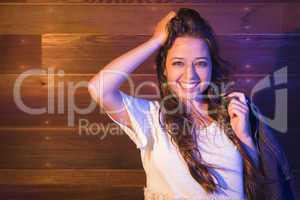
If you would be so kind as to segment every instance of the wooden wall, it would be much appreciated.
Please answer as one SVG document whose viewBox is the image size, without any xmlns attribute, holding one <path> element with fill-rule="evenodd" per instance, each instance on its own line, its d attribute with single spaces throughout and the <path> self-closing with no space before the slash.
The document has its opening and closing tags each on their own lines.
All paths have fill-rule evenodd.
<svg viewBox="0 0 300 200">
<path fill-rule="evenodd" d="M 148 39 L 152 33 L 155 23 L 169 11 L 184 7 L 196 8 L 214 27 L 221 47 L 222 56 L 231 61 L 236 68 L 234 74 L 236 85 L 249 94 L 259 80 L 283 67 L 288 66 L 288 83 L 272 87 L 257 94 L 255 101 L 262 111 L 271 118 L 274 114 L 274 90 L 288 88 L 288 133 L 276 133 L 286 151 L 297 179 L 297 187 L 300 188 L 300 162 L 297 155 L 300 129 L 297 115 L 299 111 L 299 75 L 300 57 L 300 4 L 293 1 L 265 0 L 248 1 L 236 0 L 225 1 L 217 0 L 213 1 L 129 0 L 44 0 L 2 0 L 0 4 L 0 160 L 0 199 L 143 199 L 143 189 L 145 178 L 138 151 L 128 137 L 114 125 L 106 115 L 97 107 L 86 114 L 74 113 L 74 126 L 68 126 L 71 112 L 68 103 L 75 101 L 77 108 L 85 108 L 92 102 L 84 84 L 107 63 L 118 56 Z M 17 81 L 21 74 L 30 69 L 48 70 L 49 74 L 37 74 L 27 77 L 21 84 L 21 98 L 27 106 L 35 108 L 49 107 L 49 113 L 34 115 L 27 114 L 17 106 L 13 95 Z M 144 80 L 156 82 L 153 55 L 135 71 L 132 76 L 136 87 Z M 94 124 L 94 129 L 90 133 L 80 132 L 79 125 L 80 119 L 84 119 Z M 144 94 L 154 94 L 154 88 L 148 85 L 142 90 Z M 83 84 L 75 93 L 69 92 L 72 85 Z M 124 84 L 121 89 L 128 92 L 129 84 Z M 117 130 L 107 135 L 107 128 Z"/>
</svg>

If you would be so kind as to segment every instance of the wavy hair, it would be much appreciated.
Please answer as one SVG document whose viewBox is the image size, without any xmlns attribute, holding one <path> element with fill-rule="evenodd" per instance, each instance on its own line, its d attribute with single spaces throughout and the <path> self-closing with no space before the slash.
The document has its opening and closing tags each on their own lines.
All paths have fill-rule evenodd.
<svg viewBox="0 0 300 200">
<path fill-rule="evenodd" d="M 176 144 L 182 156 L 186 162 L 193 178 L 204 188 L 207 193 L 213 193 L 223 188 L 217 183 L 215 183 L 213 177 L 217 178 L 213 171 L 214 168 L 222 168 L 207 163 L 202 159 L 201 154 L 197 146 L 196 134 L 194 130 L 194 122 L 196 121 L 205 126 L 201 118 L 193 119 L 186 109 L 180 101 L 167 85 L 167 78 L 164 73 L 168 51 L 171 47 L 177 37 L 182 37 L 186 36 L 199 38 L 204 40 L 208 45 L 212 63 L 212 75 L 211 82 L 214 86 L 209 85 L 203 93 L 208 106 L 209 116 L 221 126 L 227 136 L 237 148 L 243 160 L 243 174 L 244 190 L 248 200 L 260 199 L 264 199 L 264 192 L 263 181 L 264 173 L 261 166 L 256 167 L 239 138 L 235 135 L 230 125 L 230 119 L 226 107 L 225 100 L 219 94 L 221 87 L 230 82 L 230 71 L 229 69 L 230 63 L 220 57 L 217 43 L 213 29 L 200 15 L 197 11 L 187 8 L 181 8 L 168 24 L 168 39 L 160 49 L 156 57 L 156 69 L 160 93 L 160 113 L 163 117 L 163 121 L 160 122 L 162 126 L 171 137 L 172 142 Z M 177 129 L 172 128 L 175 123 Z"/>
</svg>

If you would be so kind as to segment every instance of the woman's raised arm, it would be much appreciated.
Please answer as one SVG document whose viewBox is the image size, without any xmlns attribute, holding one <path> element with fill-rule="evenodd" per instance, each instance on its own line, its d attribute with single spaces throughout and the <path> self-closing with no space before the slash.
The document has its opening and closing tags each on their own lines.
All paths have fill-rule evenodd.
<svg viewBox="0 0 300 200">
<path fill-rule="evenodd" d="M 121 85 L 134 70 L 142 63 L 166 41 L 168 33 L 166 26 L 169 20 L 177 14 L 173 11 L 171 11 L 157 24 L 153 35 L 150 39 L 135 48 L 115 59 L 107 65 L 101 70 L 89 81 L 89 85 L 88 89 L 93 99 L 107 112 L 111 113 L 110 115 L 116 120 L 128 126 L 130 125 L 129 117 L 124 107 L 119 89 Z M 118 113 L 112 112 L 118 110 Z"/>
</svg>

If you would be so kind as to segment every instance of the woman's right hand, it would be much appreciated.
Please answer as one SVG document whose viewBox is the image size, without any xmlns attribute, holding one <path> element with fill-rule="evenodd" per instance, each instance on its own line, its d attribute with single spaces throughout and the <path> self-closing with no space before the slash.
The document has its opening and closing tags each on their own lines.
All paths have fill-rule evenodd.
<svg viewBox="0 0 300 200">
<path fill-rule="evenodd" d="M 176 16 L 176 12 L 172 11 L 170 12 L 158 22 L 155 28 L 154 34 L 153 34 L 152 38 L 158 39 L 159 42 L 161 46 L 162 45 L 166 42 L 168 35 L 167 25 L 170 20 L 174 17 Z"/>
</svg>

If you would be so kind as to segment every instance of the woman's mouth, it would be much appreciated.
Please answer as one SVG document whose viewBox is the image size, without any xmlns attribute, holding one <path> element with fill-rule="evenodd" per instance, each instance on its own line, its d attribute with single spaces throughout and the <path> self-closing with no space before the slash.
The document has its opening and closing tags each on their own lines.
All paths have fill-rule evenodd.
<svg viewBox="0 0 300 200">
<path fill-rule="evenodd" d="M 200 82 L 193 82 L 189 83 L 185 82 L 179 82 L 179 84 L 183 89 L 187 90 L 191 90 L 197 87 Z"/>
</svg>

